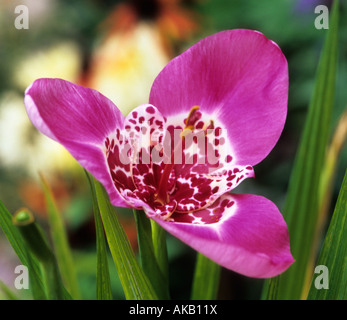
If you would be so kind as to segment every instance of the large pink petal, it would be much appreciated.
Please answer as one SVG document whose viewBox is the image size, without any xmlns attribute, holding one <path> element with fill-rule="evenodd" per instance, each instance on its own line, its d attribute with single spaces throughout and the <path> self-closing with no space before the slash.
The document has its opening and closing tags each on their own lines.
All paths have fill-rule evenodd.
<svg viewBox="0 0 347 320">
<path fill-rule="evenodd" d="M 259 32 L 248 30 L 231 30 L 221 32 L 205 38 L 171 61 L 156 78 L 151 89 L 149 102 L 157 107 L 164 116 L 172 116 L 183 112 L 187 114 L 192 107 L 196 105 L 200 106 L 200 111 L 218 119 L 224 124 L 234 150 L 235 164 L 242 165 L 255 165 L 265 158 L 275 145 L 283 129 L 287 110 L 288 80 L 288 69 L 286 59 L 278 46 Z"/>
<path fill-rule="evenodd" d="M 36 127 L 40 131 L 61 144 L 72 154 L 77 161 L 105 186 L 113 204 L 117 206 L 128 206 L 116 190 L 114 186 L 108 169 L 105 155 L 103 151 L 105 139 L 118 128 L 122 129 L 124 117 L 121 113 L 111 101 L 96 91 L 59 79 L 38 79 L 27 88 L 25 95 L 25 104 L 29 118 Z"/>
<path fill-rule="evenodd" d="M 226 193 L 212 207 L 189 214 L 174 213 L 170 220 L 166 221 L 153 217 L 163 228 L 196 250 L 225 267 L 247 276 L 259 278 L 273 277 L 285 271 L 294 261 L 290 252 L 287 226 L 276 206 L 266 198 L 254 195 L 239 195 Z"/>
</svg>

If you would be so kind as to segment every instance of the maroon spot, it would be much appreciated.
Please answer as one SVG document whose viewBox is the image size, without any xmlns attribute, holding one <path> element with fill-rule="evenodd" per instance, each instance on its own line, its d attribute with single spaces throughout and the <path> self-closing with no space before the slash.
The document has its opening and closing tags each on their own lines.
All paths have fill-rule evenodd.
<svg viewBox="0 0 347 320">
<path fill-rule="evenodd" d="M 229 202 L 229 200 L 228 199 L 224 199 L 221 204 L 221 208 L 222 206 L 224 209 L 225 205 L 226 207 L 227 205 Z"/>
<path fill-rule="evenodd" d="M 135 119 L 136 119 L 138 114 L 137 113 L 135 110 L 132 114 Z"/>
<path fill-rule="evenodd" d="M 202 129 L 204 125 L 204 122 L 203 121 L 199 121 L 196 125 L 196 127 L 195 125 L 196 129 Z"/>
<path fill-rule="evenodd" d="M 142 115 L 139 119 L 139 123 L 142 124 L 144 121 L 145 119 Z"/>
<path fill-rule="evenodd" d="M 146 108 L 146 112 L 150 114 L 154 114 L 155 113 L 155 109 L 151 106 L 150 106 Z"/>
<path fill-rule="evenodd" d="M 221 207 L 213 209 L 213 211 L 212 211 L 214 215 L 222 214 L 224 211 L 224 207 Z"/>
<path fill-rule="evenodd" d="M 218 126 L 215 130 L 215 136 L 217 136 L 217 137 L 221 135 L 222 131 L 223 130 L 219 127 Z"/>
<path fill-rule="evenodd" d="M 155 119 L 155 117 L 151 117 L 148 121 L 149 126 L 150 125 L 153 125 L 153 123 Z"/>
<path fill-rule="evenodd" d="M 231 162 L 233 158 L 231 157 L 233 156 L 227 155 L 226 158 L 226 162 L 229 163 Z"/>
<path fill-rule="evenodd" d="M 210 208 L 214 208 L 218 206 L 219 206 L 220 200 L 220 198 L 218 198 L 213 204 L 208 207 Z"/>
<path fill-rule="evenodd" d="M 212 191 L 212 193 L 217 193 L 219 189 L 219 188 L 217 185 Z"/>
<path fill-rule="evenodd" d="M 171 217 L 175 222 L 188 223 L 192 223 L 194 221 L 194 217 L 191 216 L 185 213 L 173 213 Z"/>
<path fill-rule="evenodd" d="M 237 179 L 236 183 L 237 183 L 245 176 L 242 175 Z"/>
<path fill-rule="evenodd" d="M 187 183 L 180 183 L 180 182 L 176 180 L 176 190 L 173 194 L 173 199 L 175 199 L 179 205 L 181 201 L 188 199 L 192 197 L 194 193 L 194 189 L 191 189 Z"/>
<path fill-rule="evenodd" d="M 198 193 L 194 195 L 194 198 L 199 201 L 202 201 L 206 199 L 207 197 L 208 199 L 209 194 L 206 194 Z"/>
<path fill-rule="evenodd" d="M 137 169 L 135 170 L 141 175 L 143 175 L 149 172 L 149 166 L 145 164 L 137 164 L 136 167 L 135 165 L 133 170 Z"/>
<path fill-rule="evenodd" d="M 195 213 L 195 216 L 198 218 L 203 218 L 210 217 L 210 210 L 206 209 L 202 210 L 197 213 Z"/>
<path fill-rule="evenodd" d="M 227 208 L 230 208 L 233 204 L 234 206 L 234 201 L 230 201 L 227 205 Z"/>
<path fill-rule="evenodd" d="M 169 131 L 170 135 L 173 135 L 174 131 L 174 126 L 173 125 L 169 125 L 167 128 L 167 131 Z"/>
<path fill-rule="evenodd" d="M 188 207 L 187 205 L 194 205 L 192 206 L 196 207 L 200 206 L 200 202 L 197 201 L 193 199 L 185 199 L 183 200 L 179 203 L 180 207 L 184 207 L 187 211 Z"/>
<path fill-rule="evenodd" d="M 129 181 L 130 182 L 128 178 L 124 172 L 120 170 L 117 170 L 115 174 L 113 174 L 112 174 L 114 182 L 123 186 L 126 188 L 133 189 L 132 182 L 130 185 Z M 111 172 L 113 173 L 113 171 Z"/>
<path fill-rule="evenodd" d="M 143 181 L 145 185 L 154 185 L 154 178 L 152 174 L 148 173 L 149 174 L 144 175 L 144 179 Z"/>
<path fill-rule="evenodd" d="M 206 179 L 204 178 L 198 178 L 193 176 L 191 179 L 191 185 L 192 187 L 196 187 L 201 184 L 205 183 Z"/>
<path fill-rule="evenodd" d="M 237 175 L 232 175 L 228 177 L 227 180 L 228 181 L 232 181 L 236 176 Z"/>
</svg>

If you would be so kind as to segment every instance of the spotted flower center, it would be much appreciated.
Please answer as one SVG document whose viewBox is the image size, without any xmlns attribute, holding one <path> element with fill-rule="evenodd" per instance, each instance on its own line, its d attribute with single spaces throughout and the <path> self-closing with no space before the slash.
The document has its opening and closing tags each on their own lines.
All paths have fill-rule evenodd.
<svg viewBox="0 0 347 320">
<path fill-rule="evenodd" d="M 123 131 L 119 130 L 105 139 L 105 153 L 113 182 L 117 190 L 130 205 L 139 208 L 144 208 L 148 214 L 158 216 L 164 219 L 170 219 L 175 211 L 175 216 L 200 212 L 205 208 L 212 207 L 220 196 L 236 187 L 243 179 L 253 176 L 253 170 L 251 166 L 236 166 L 226 131 L 218 120 L 211 115 L 202 113 L 199 106 L 193 106 L 188 114 L 167 118 L 163 117 L 155 107 L 150 105 L 144 105 L 137 108 L 128 115 L 125 121 Z M 218 221 L 222 215 L 218 219 L 214 217 L 209 223 Z"/>
</svg>

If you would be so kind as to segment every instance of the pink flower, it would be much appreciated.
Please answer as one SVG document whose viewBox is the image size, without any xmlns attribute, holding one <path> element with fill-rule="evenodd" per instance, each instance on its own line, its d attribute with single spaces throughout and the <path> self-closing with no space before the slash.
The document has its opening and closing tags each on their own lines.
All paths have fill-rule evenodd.
<svg viewBox="0 0 347 320">
<path fill-rule="evenodd" d="M 154 220 L 170 233 L 219 264 L 242 274 L 253 277 L 272 277 L 286 270 L 293 262 L 289 246 L 288 230 L 280 212 L 272 202 L 261 196 L 228 193 L 246 178 L 254 176 L 253 167 L 265 158 L 275 145 L 283 129 L 287 111 L 288 77 L 287 62 L 279 47 L 259 32 L 247 30 L 232 30 L 218 33 L 202 40 L 171 61 L 155 79 L 150 93 L 149 104 L 141 105 L 125 118 L 112 102 L 98 92 L 58 79 L 38 79 L 26 89 L 25 103 L 29 117 L 33 123 L 41 132 L 62 144 L 77 160 L 85 168 L 104 185 L 114 206 L 142 208 L 148 217 Z"/>
</svg>

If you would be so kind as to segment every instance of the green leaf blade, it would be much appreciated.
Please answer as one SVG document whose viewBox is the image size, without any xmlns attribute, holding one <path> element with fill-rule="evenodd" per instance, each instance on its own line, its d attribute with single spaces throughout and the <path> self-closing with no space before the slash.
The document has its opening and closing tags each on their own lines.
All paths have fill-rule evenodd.
<svg viewBox="0 0 347 320">
<path fill-rule="evenodd" d="M 137 261 L 125 232 L 118 220 L 113 207 L 110 202 L 107 194 L 102 186 L 94 178 L 94 184 L 96 196 L 100 212 L 110 250 L 127 300 L 149 300 L 158 299 L 153 288 Z"/>
<path fill-rule="evenodd" d="M 12 220 L 12 216 L 2 202 L 0 200 L 0 226 L 8 240 L 18 257 L 22 264 L 28 267 L 30 280 L 30 287 L 32 295 L 35 300 L 42 300 L 46 299 L 46 296 L 43 278 L 38 261 L 33 257 L 28 249 L 27 250 L 26 244 L 17 228 L 13 225 Z"/>
<path fill-rule="evenodd" d="M 163 275 L 165 284 L 166 288 L 167 286 L 167 291 L 169 291 L 168 286 L 169 288 L 169 266 L 167 246 L 166 232 L 158 223 L 153 220 L 150 220 L 151 224 L 152 233 L 152 237 L 154 252 L 155 257 L 162 275 Z"/>
<path fill-rule="evenodd" d="M 113 298 L 112 292 L 110 275 L 109 271 L 107 255 L 107 248 L 105 236 L 97 201 L 93 182 L 93 178 L 86 172 L 89 184 L 92 191 L 92 199 L 96 232 L 97 258 L 97 281 L 96 296 L 98 300 L 112 300 Z"/>
<path fill-rule="evenodd" d="M 265 290 L 272 290 L 271 297 L 275 299 L 296 299 L 305 298 L 307 293 L 306 288 L 307 282 L 313 274 L 313 270 L 308 270 L 308 264 L 314 253 L 314 238 L 318 220 L 319 208 L 319 201 L 318 196 L 319 192 L 320 174 L 323 169 L 327 145 L 329 140 L 331 120 L 335 94 L 335 88 L 337 65 L 338 41 L 338 31 L 339 1 L 334 1 L 329 27 L 318 67 L 314 90 L 298 152 L 291 177 L 284 212 L 284 217 L 288 225 L 292 253 L 296 261 L 285 273 L 280 276 L 278 281 L 273 281 Z M 272 289 L 276 283 L 277 290 Z M 270 296 L 266 292 L 262 296 Z"/>
<path fill-rule="evenodd" d="M 19 300 L 18 296 L 3 282 L 0 279 L 0 292 L 2 291 L 6 300 Z"/>
<path fill-rule="evenodd" d="M 220 266 L 203 255 L 199 253 L 197 255 L 197 261 L 194 274 L 193 286 L 192 290 L 191 299 L 194 300 L 213 300 L 217 299 L 221 268 Z"/>
<path fill-rule="evenodd" d="M 60 271 L 65 284 L 74 299 L 80 299 L 80 293 L 77 278 L 76 272 L 71 250 L 68 241 L 67 233 L 62 216 L 61 212 L 59 210 L 50 187 L 43 175 L 40 175 L 42 187 L 44 193 L 48 215 L 49 219 L 50 229 L 52 237 L 55 253 Z"/>
<path fill-rule="evenodd" d="M 152 233 L 152 225 L 150 220 L 145 214 L 142 210 L 134 210 L 134 215 L 136 223 L 137 229 L 140 258 L 142 268 L 152 285 L 159 299 L 169 299 L 168 279 L 166 279 L 159 265 L 155 252 Z M 159 240 L 156 237 L 155 241 Z M 161 244 L 155 243 L 159 245 Z"/>
<path fill-rule="evenodd" d="M 39 261 L 42 267 L 44 283 L 45 285 L 47 299 L 52 300 L 70 300 L 71 296 L 66 290 L 63 284 L 56 259 L 48 244 L 48 241 L 43 231 L 35 221 L 33 216 L 29 210 L 25 209 L 16 212 L 12 219 L 13 223 L 18 229 L 24 240 L 25 245 L 33 256 Z"/>
<path fill-rule="evenodd" d="M 326 235 L 324 243 L 317 265 L 322 265 L 328 268 L 328 276 L 329 289 L 318 289 L 315 284 L 315 279 L 313 279 L 309 293 L 308 299 L 313 300 L 347 300 L 347 171 L 346 171 L 332 219 Z"/>
</svg>

